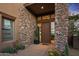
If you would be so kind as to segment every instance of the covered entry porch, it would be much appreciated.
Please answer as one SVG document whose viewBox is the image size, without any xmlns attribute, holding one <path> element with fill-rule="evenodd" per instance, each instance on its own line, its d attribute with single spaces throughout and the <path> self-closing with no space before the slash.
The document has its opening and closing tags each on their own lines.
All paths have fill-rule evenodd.
<svg viewBox="0 0 79 59">
<path fill-rule="evenodd" d="M 36 37 L 34 41 L 38 41 L 39 43 L 46 44 L 50 44 L 51 42 L 52 39 L 53 41 L 55 34 L 55 30 L 54 25 L 55 27 L 54 22 L 52 26 L 52 22 L 56 21 L 55 20 L 55 4 L 53 3 L 38 3 L 40 4 L 36 3 L 36 4 L 32 4 L 27 6 L 25 4 L 25 6 L 28 10 L 29 11 L 34 15 L 36 16 L 36 19 L 37 27 L 35 35 L 36 33 Z M 53 28 L 52 29 L 52 27 L 53 27 Z"/>
</svg>

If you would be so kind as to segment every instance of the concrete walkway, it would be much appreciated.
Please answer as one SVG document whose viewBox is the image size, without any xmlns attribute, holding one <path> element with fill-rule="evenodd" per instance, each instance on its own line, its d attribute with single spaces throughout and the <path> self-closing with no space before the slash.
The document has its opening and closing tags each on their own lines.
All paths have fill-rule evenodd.
<svg viewBox="0 0 79 59">
<path fill-rule="evenodd" d="M 47 53 L 50 47 L 50 45 L 46 45 L 38 44 L 36 45 L 35 44 L 31 45 L 30 47 L 28 47 L 24 50 L 17 51 L 19 52 L 17 53 L 12 55 L 17 56 L 47 56 L 48 54 Z"/>
<path fill-rule="evenodd" d="M 0 54 L 0 56 L 48 56 L 48 50 L 50 50 L 55 47 L 53 41 L 51 44 L 47 45 L 37 44 L 33 44 L 28 47 L 25 48 L 27 49 L 21 50 L 20 49 L 17 53 L 13 54 L 10 54 L 6 53 Z"/>
<path fill-rule="evenodd" d="M 51 45 L 47 45 L 37 44 L 32 44 L 32 45 L 23 50 L 19 50 L 18 52 L 14 54 L 4 53 L 0 53 L 0 56 L 47 56 L 48 54 L 48 50 L 52 48 Z"/>
<path fill-rule="evenodd" d="M 70 54 L 70 56 L 79 56 L 79 49 L 70 48 L 69 52 Z"/>
</svg>

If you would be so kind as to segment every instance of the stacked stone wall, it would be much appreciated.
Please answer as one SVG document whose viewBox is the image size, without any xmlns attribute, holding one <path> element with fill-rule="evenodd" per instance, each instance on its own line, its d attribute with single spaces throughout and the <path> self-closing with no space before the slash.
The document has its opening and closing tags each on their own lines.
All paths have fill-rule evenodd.
<svg viewBox="0 0 79 59">
<path fill-rule="evenodd" d="M 60 51 L 64 51 L 65 47 L 66 43 L 67 45 L 68 35 L 68 4 L 60 3 L 56 3 L 55 6 L 55 29 L 56 33 L 55 36 L 56 44 L 56 48 L 60 50 Z"/>
</svg>

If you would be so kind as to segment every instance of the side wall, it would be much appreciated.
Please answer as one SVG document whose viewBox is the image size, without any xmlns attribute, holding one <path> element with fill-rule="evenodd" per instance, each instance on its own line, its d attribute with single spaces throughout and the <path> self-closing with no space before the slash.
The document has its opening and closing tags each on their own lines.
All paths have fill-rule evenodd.
<svg viewBox="0 0 79 59">
<path fill-rule="evenodd" d="M 28 10 L 24 7 L 24 4 L 21 4 L 21 3 L 14 3 L 14 4 L 9 3 L 8 5 L 7 3 L 0 4 L 0 12 L 6 13 L 7 14 L 11 15 L 12 16 L 16 17 L 15 22 L 14 22 L 15 24 L 14 25 L 15 28 L 14 29 L 15 32 L 14 32 L 14 40 L 11 40 L 11 41 L 5 41 L 3 42 L 1 41 L 2 40 L 0 35 L 0 49 L 7 47 L 7 46 L 12 46 L 18 39 L 20 42 L 24 44 L 29 45 L 29 44 L 32 44 L 34 38 L 34 31 L 36 26 L 36 19 L 35 16 L 33 16 L 32 14 L 28 12 Z M 1 17 L 0 17 L 0 20 L 1 20 Z M 0 30 L 0 33 L 1 33 L 1 30 Z M 1 35 L 1 34 L 0 34 Z"/>
</svg>

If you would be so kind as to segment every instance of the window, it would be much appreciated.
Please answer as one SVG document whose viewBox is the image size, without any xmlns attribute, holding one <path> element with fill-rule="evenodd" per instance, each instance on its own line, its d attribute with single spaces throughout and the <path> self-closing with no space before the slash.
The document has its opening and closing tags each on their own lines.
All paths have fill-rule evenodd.
<svg viewBox="0 0 79 59">
<path fill-rule="evenodd" d="M 2 20 L 2 41 L 6 41 L 13 40 L 13 20 L 3 17 Z"/>
<path fill-rule="evenodd" d="M 15 17 L 2 12 L 0 12 L 0 41 L 9 41 L 14 39 L 14 31 L 15 33 L 14 28 L 14 20 L 17 18 Z"/>
<path fill-rule="evenodd" d="M 55 22 L 51 22 L 51 34 L 55 34 Z"/>
</svg>

